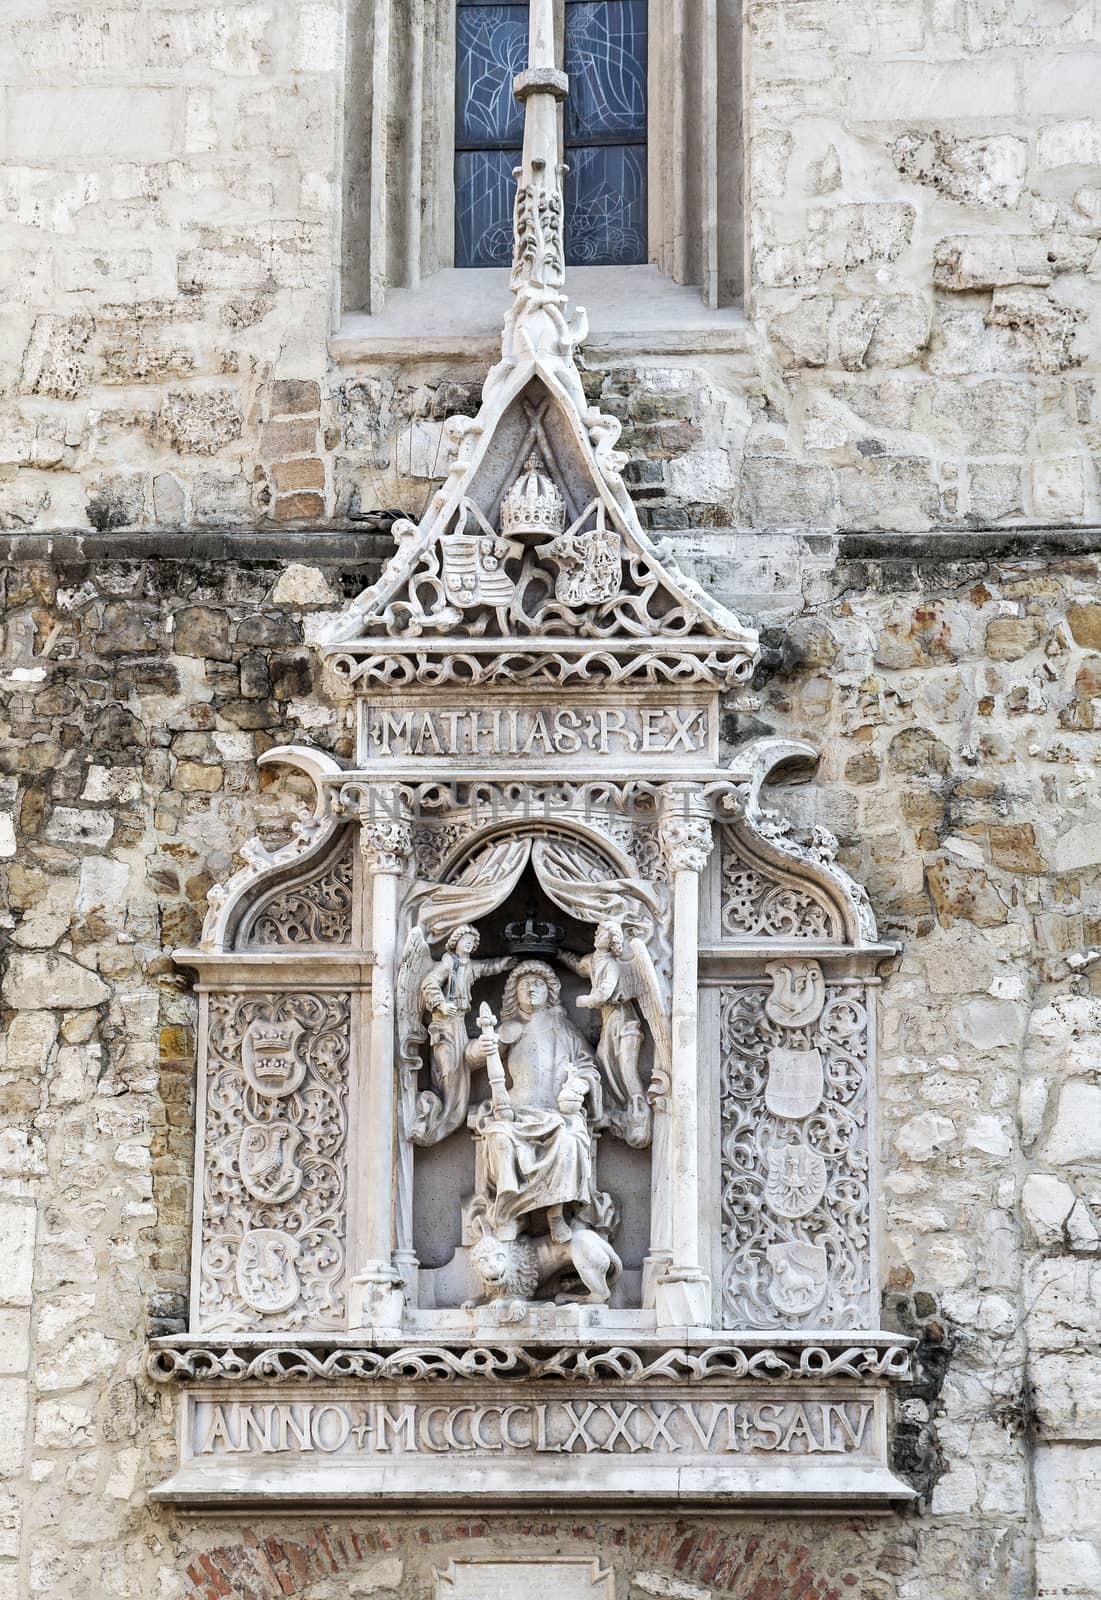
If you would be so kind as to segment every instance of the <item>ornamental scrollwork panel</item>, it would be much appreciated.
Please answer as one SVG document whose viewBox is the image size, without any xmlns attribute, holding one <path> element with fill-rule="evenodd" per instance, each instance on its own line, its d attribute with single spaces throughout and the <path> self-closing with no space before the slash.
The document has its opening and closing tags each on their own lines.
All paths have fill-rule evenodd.
<svg viewBox="0 0 1101 1600">
<path fill-rule="evenodd" d="M 843 1328 L 874 1325 L 871 1275 L 868 1113 L 870 1064 L 868 995 L 861 985 L 825 983 L 818 998 L 808 985 L 802 1011 L 778 1008 L 776 981 L 720 990 L 722 1304 L 725 1327 Z M 808 1009 L 815 1015 L 795 1026 L 775 1018 L 806 1017 Z"/>
<path fill-rule="evenodd" d="M 841 938 L 840 922 L 827 906 L 803 887 L 768 878 L 746 862 L 736 850 L 724 830 L 721 858 L 721 925 L 723 937 L 731 939 L 764 938 L 827 940 Z"/>
<path fill-rule="evenodd" d="M 202 1245 L 199 1268 L 199 1328 L 208 1333 L 338 1328 L 343 1325 L 348 1114 L 349 1000 L 347 994 L 212 995 L 207 1067 Z"/>
<path fill-rule="evenodd" d="M 266 949 L 306 945 L 347 946 L 351 943 L 354 875 L 353 843 L 350 836 L 339 854 L 313 880 L 287 887 L 263 904 L 252 922 L 244 940 L 246 947 Z"/>
</svg>

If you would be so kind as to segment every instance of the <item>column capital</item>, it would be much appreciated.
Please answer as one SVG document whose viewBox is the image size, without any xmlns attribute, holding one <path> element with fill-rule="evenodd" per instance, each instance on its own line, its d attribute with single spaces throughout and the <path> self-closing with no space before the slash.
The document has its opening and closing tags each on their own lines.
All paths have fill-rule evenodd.
<svg viewBox="0 0 1101 1600">
<path fill-rule="evenodd" d="M 703 873 L 714 844 L 713 816 L 703 787 L 692 784 L 678 784 L 666 787 L 662 795 L 659 837 L 669 870 L 674 875 L 680 872 Z"/>
<path fill-rule="evenodd" d="M 360 838 L 361 849 L 368 871 L 375 874 L 402 875 L 413 850 L 412 832 L 408 822 L 402 821 L 362 822 Z"/>
<path fill-rule="evenodd" d="M 356 807 L 360 820 L 360 845 L 366 867 L 370 873 L 401 875 L 413 852 L 412 830 L 400 789 L 381 785 L 358 794 Z"/>
</svg>

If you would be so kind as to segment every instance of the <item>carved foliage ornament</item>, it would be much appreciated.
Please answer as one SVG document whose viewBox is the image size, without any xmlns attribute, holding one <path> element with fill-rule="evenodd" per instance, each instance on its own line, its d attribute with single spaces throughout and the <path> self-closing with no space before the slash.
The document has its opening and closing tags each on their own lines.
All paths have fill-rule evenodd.
<svg viewBox="0 0 1101 1600">
<path fill-rule="evenodd" d="M 349 1004 L 347 995 L 214 995 L 210 1000 L 198 1324 L 204 1331 L 231 1333 L 272 1326 L 266 1319 L 277 1318 L 280 1329 L 341 1327 L 344 1319 L 344 1287 Z"/>
<path fill-rule="evenodd" d="M 264 903 L 253 922 L 244 943 L 260 948 L 276 948 L 300 945 L 346 946 L 351 940 L 354 865 L 350 838 L 337 858 L 317 876 L 306 883 L 285 889 Z"/>
<path fill-rule="evenodd" d="M 767 878 L 744 860 L 738 851 L 731 830 L 723 829 L 721 922 L 724 936 L 737 939 L 766 937 L 817 940 L 839 939 L 842 931 L 838 920 L 825 904 L 804 887 Z"/>
<path fill-rule="evenodd" d="M 727 1326 L 772 1327 L 795 1324 L 825 1328 L 868 1325 L 873 1315 L 869 1257 L 870 1217 L 868 1127 L 869 1017 L 861 984 L 826 983 L 822 1014 L 814 1021 L 793 1029 L 777 1024 L 768 1013 L 769 985 L 731 986 L 720 990 L 721 1074 L 721 1203 L 724 1320 Z"/>
</svg>

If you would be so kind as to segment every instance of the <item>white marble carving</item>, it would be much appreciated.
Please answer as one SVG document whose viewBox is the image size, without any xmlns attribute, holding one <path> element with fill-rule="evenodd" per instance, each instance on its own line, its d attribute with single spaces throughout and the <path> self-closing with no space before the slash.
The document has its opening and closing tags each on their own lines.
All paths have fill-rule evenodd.
<svg viewBox="0 0 1101 1600">
<path fill-rule="evenodd" d="M 346 945 L 351 941 L 354 868 L 352 845 L 350 839 L 335 860 L 318 875 L 302 884 L 285 889 L 263 903 L 249 924 L 246 940 L 249 947 L 278 948 L 299 945 L 328 947 Z"/>
<path fill-rule="evenodd" d="M 821 827 L 802 835 L 761 799 L 764 786 L 813 762 L 807 745 L 774 737 L 750 742 L 720 766 L 721 691 L 753 671 L 757 635 L 690 580 L 642 528 L 622 479 L 618 422 L 588 406 L 575 356 L 585 318 L 568 316 L 558 122 L 566 81 L 553 63 L 554 0 L 531 0 L 531 64 L 516 85 L 526 111 L 509 313 L 477 417 L 451 419 L 456 455 L 419 523 L 400 521 L 383 575 L 339 617 L 322 652 L 355 742 L 347 764 L 298 746 L 267 753 L 313 779 L 316 803 L 280 850 L 247 843 L 244 868 L 212 896 L 201 950 L 181 954 L 201 975 L 200 1222 L 195 1243 L 191 1336 L 157 1352 L 152 1376 L 184 1380 L 180 1473 L 158 1493 L 182 1503 L 409 1501 L 508 1508 L 558 1497 L 619 1506 L 830 1503 L 883 1507 L 903 1491 L 887 1470 L 884 1384 L 905 1375 L 906 1349 L 877 1332 L 870 984 L 882 955 L 864 894 L 837 865 L 837 842 Z"/>
<path fill-rule="evenodd" d="M 772 1047 L 767 1053 L 768 1075 L 765 1087 L 765 1103 L 769 1111 L 779 1117 L 799 1120 L 808 1116 L 820 1105 L 824 1090 L 824 1072 L 821 1052 L 816 1048 L 794 1048 L 785 1045 Z"/>
<path fill-rule="evenodd" d="M 282 995 L 217 995 L 211 996 L 205 1091 L 206 1118 L 202 1237 L 198 1268 L 198 1325 L 204 1331 L 230 1333 L 267 1327 L 275 1317 L 280 1328 L 331 1328 L 343 1325 L 349 1000 L 343 995 L 290 993 Z"/>
<path fill-rule="evenodd" d="M 869 1246 L 870 1226 L 868 1119 L 868 1019 L 860 983 L 828 983 L 821 1018 L 798 1031 L 780 1027 L 766 1013 L 767 983 L 721 991 L 721 1048 L 723 1288 L 724 1317 L 728 1326 L 777 1327 L 789 1322 L 823 1328 L 866 1326 L 872 1313 Z M 779 1088 L 769 1093 L 778 1072 Z"/>
<path fill-rule="evenodd" d="M 403 1031 L 404 1051 L 428 1039 L 433 1089 L 419 1096 L 410 1136 L 419 1145 L 432 1145 L 450 1136 L 462 1124 L 468 1110 L 470 1070 L 467 1018 L 471 1007 L 472 984 L 479 979 L 507 971 L 516 961 L 511 957 L 478 961 L 473 958 L 481 940 L 477 928 L 463 923 L 448 936 L 442 956 L 435 962 L 419 927 L 414 927 L 408 939 L 398 979 L 399 1013 L 411 1022 Z"/>
<path fill-rule="evenodd" d="M 765 969 L 772 979 L 772 991 L 765 1003 L 766 1013 L 773 1022 L 785 1027 L 798 1028 L 815 1021 L 820 1015 L 825 1002 L 825 985 L 822 969 L 818 961 L 786 959 L 765 962 Z"/>
<path fill-rule="evenodd" d="M 581 957 L 563 949 L 559 959 L 590 982 L 590 992 L 577 998 L 578 1008 L 599 1010 L 602 1024 L 596 1058 L 618 1104 L 612 1107 L 608 1119 L 627 1144 L 640 1147 L 651 1142 L 652 1116 L 640 1067 L 645 1034 L 639 1014 L 646 1019 L 655 1047 L 655 1073 L 667 1077 L 671 1068 L 671 1039 L 663 989 L 647 945 L 639 938 L 628 939 L 622 924 L 609 918 L 597 926 L 593 954 Z"/>
</svg>

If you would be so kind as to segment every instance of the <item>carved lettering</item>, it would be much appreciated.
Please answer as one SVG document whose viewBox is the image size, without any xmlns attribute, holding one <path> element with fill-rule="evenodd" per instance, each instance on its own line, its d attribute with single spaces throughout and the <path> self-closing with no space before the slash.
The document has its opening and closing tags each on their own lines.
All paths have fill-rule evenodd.
<svg viewBox="0 0 1101 1600">
<path fill-rule="evenodd" d="M 654 755 L 704 755 L 712 745 L 712 720 L 709 710 L 668 705 L 642 709 L 618 707 L 551 711 L 535 707 L 484 710 L 417 707 L 406 710 L 370 708 L 366 718 L 369 757 L 490 758 L 504 756 L 533 757 L 645 754 Z"/>
<path fill-rule="evenodd" d="M 873 1404 L 866 1402 L 750 1402 L 695 1398 L 691 1400 L 555 1400 L 506 1404 L 471 1400 L 398 1404 L 374 1403 L 365 1413 L 336 1402 L 319 1406 L 290 1403 L 196 1403 L 196 1454 L 204 1456 L 238 1455 L 249 1456 L 318 1452 L 331 1456 L 402 1456 L 406 1455 L 513 1456 L 613 1454 L 710 1457 L 777 1453 L 791 1456 L 868 1454 Z"/>
</svg>

